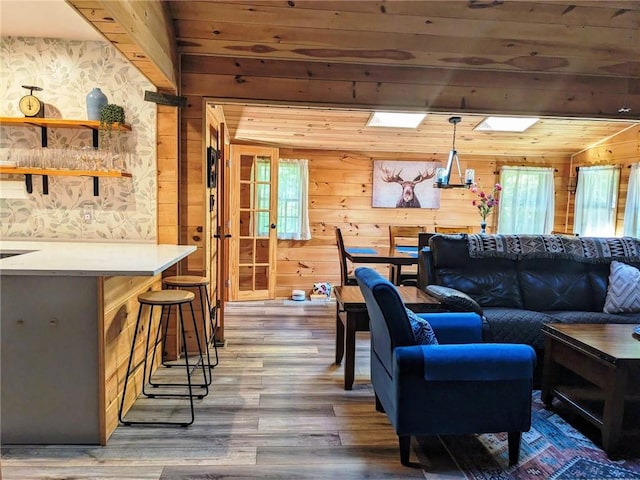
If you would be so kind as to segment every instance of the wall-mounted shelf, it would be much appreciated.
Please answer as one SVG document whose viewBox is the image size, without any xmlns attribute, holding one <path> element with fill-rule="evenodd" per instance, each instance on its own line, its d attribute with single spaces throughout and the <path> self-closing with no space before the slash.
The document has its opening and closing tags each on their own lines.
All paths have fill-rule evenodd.
<svg viewBox="0 0 640 480">
<path fill-rule="evenodd" d="M 100 121 L 84 120 L 73 120 L 49 118 L 21 117 L 0 117 L 0 126 L 37 126 L 43 128 L 65 128 L 80 129 L 84 128 L 94 130 L 98 130 L 100 127 Z M 112 130 L 131 131 L 131 127 L 128 123 L 121 126 L 115 124 L 111 126 Z"/>
<path fill-rule="evenodd" d="M 89 129 L 93 131 L 93 147 L 98 149 L 99 140 L 100 121 L 84 120 L 73 120 L 49 118 L 25 117 L 0 117 L 0 126 L 26 127 L 33 126 L 40 127 L 42 131 L 41 140 L 41 146 L 46 148 L 48 143 L 47 128 Z M 131 131 L 131 126 L 128 124 L 113 124 L 107 127 L 114 131 Z"/>
<path fill-rule="evenodd" d="M 32 175 L 42 175 L 43 194 L 48 194 L 48 176 L 89 176 L 93 178 L 94 190 L 94 196 L 99 196 L 99 177 L 132 177 L 132 173 L 117 171 L 101 171 L 33 168 L 19 167 L 0 167 L 0 174 L 24 174 L 28 193 L 32 193 L 33 189 L 32 180 Z M 21 117 L 0 117 L 0 126 L 21 127 L 37 126 L 41 128 L 41 143 L 43 148 L 47 147 L 47 128 L 90 129 L 93 133 L 93 147 L 98 149 L 99 139 L 100 121 L 86 120 L 74 120 L 51 118 Z M 114 131 L 131 131 L 131 126 L 127 124 L 113 124 L 108 127 Z"/>
<path fill-rule="evenodd" d="M 131 178 L 132 174 L 128 172 L 124 172 L 115 170 L 103 171 L 81 170 L 32 168 L 22 167 L 5 167 L 0 166 L 0 174 L 24 174 L 27 192 L 31 194 L 33 190 L 32 175 L 43 175 L 43 194 L 48 194 L 48 176 L 88 176 L 93 178 L 94 189 L 93 193 L 95 197 L 99 195 L 99 177 L 124 178 Z"/>
</svg>

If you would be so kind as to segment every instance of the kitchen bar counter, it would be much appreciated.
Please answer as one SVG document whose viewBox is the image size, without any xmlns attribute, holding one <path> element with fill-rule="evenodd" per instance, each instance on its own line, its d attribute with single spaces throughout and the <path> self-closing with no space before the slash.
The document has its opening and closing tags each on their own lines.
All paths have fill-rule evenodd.
<svg viewBox="0 0 640 480">
<path fill-rule="evenodd" d="M 140 275 L 145 276 L 158 274 L 196 250 L 196 246 L 174 245 L 159 245 L 150 243 L 48 242 L 30 241 L 10 241 L 0 240 L 0 256 L 6 257 L 0 260 L 0 275 L 68 275 L 87 276 Z"/>
<path fill-rule="evenodd" d="M 149 290 L 162 289 L 161 273 L 196 250 L 196 246 L 159 245 L 151 243 L 132 243 L 4 241 L 0 242 L 0 441 L 5 444 L 105 444 L 117 425 L 117 411 L 122 392 L 123 378 L 138 310 L 137 296 Z M 124 403 L 128 409 L 135 400 L 135 388 Z M 145 349 L 136 349 L 136 364 L 142 361 Z"/>
</svg>

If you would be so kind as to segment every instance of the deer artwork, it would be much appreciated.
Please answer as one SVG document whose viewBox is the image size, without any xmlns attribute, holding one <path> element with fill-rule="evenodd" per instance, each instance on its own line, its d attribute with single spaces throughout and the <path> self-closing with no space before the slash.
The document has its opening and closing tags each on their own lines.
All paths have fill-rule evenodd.
<svg viewBox="0 0 640 480">
<path fill-rule="evenodd" d="M 382 181 L 389 183 L 397 183 L 401 185 L 402 189 L 401 195 L 396 204 L 396 208 L 420 208 L 421 204 L 415 194 L 415 187 L 417 184 L 434 177 L 436 173 L 435 167 L 431 173 L 426 170 L 422 173 L 420 173 L 412 180 L 405 180 L 400 176 L 403 170 L 399 170 L 397 173 L 381 165 L 379 169 L 383 172 Z"/>
</svg>

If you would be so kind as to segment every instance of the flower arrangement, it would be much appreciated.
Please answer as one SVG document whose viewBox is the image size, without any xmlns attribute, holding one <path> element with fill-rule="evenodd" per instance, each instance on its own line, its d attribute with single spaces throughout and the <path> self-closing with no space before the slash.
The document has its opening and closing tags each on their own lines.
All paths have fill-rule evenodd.
<svg viewBox="0 0 640 480">
<path fill-rule="evenodd" d="M 497 196 L 502 189 L 500 184 L 496 182 L 491 192 L 487 194 L 484 190 L 479 190 L 475 183 L 470 190 L 479 197 L 472 201 L 472 205 L 478 208 L 481 217 L 483 222 L 486 222 L 486 218 L 492 211 L 493 207 L 497 206 L 499 202 Z"/>
</svg>

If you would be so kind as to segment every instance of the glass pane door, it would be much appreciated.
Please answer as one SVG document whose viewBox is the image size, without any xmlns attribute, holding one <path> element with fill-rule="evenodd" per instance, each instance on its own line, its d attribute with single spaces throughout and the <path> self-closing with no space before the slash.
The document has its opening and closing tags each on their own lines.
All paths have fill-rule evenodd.
<svg viewBox="0 0 640 480">
<path fill-rule="evenodd" d="M 231 259 L 238 261 L 230 265 L 231 277 L 231 299 L 243 300 L 250 299 L 265 299 L 274 298 L 276 230 L 275 216 L 277 201 L 277 149 L 245 146 L 232 146 L 232 170 L 236 173 L 234 185 L 237 191 L 235 212 L 232 216 L 232 248 L 235 252 Z"/>
</svg>

